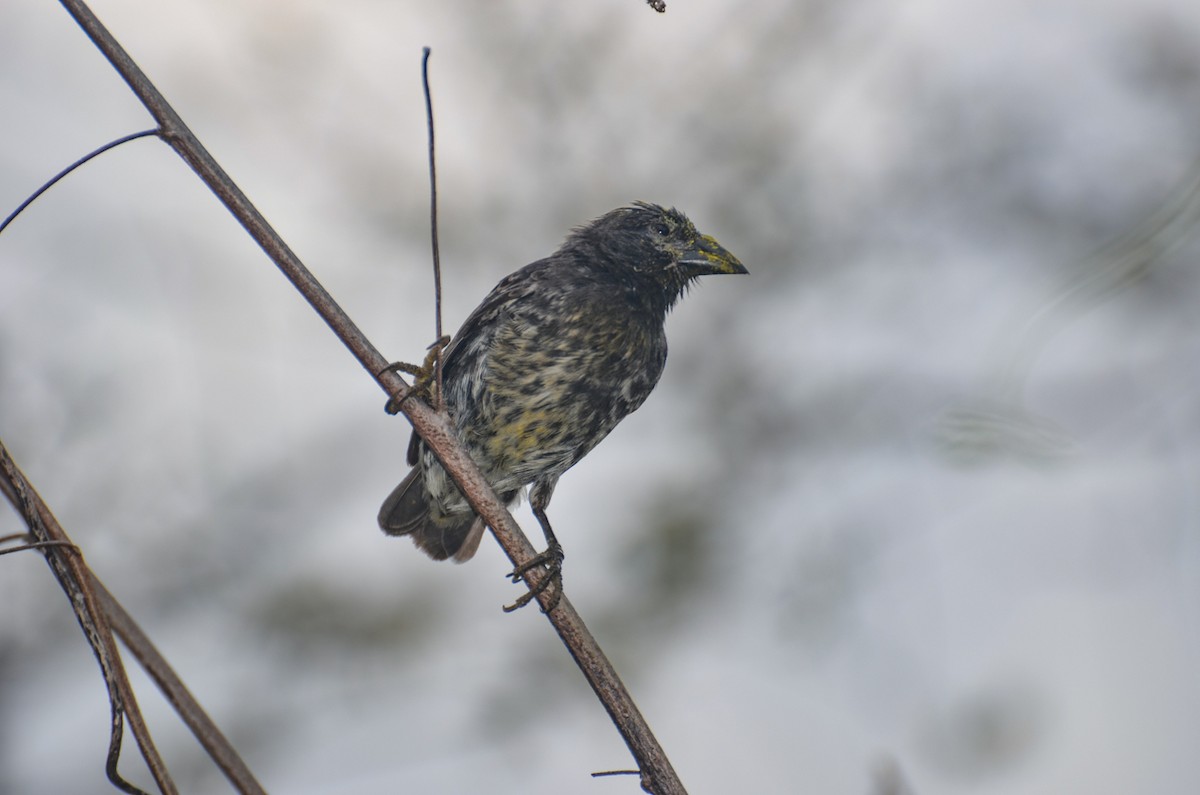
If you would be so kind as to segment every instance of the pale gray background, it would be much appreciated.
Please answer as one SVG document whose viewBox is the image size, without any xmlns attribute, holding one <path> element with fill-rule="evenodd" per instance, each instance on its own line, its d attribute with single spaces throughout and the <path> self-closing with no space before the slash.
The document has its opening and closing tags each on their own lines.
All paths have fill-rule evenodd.
<svg viewBox="0 0 1200 795">
<path fill-rule="evenodd" d="M 1200 338 L 1200 251 L 1182 222 L 1149 247 L 1095 253 L 1177 198 L 1200 151 L 1200 6 L 1191 0 L 674 2 L 662 17 L 635 0 L 501 2 L 97 0 L 95 9 L 218 158 L 386 356 L 417 359 L 432 335 L 420 46 L 431 45 L 439 129 L 447 324 L 452 330 L 499 277 L 555 248 L 569 227 L 635 198 L 678 205 L 748 264 L 750 277 L 708 279 L 669 319 L 672 354 L 658 392 L 560 484 L 551 512 L 566 548 L 568 592 L 621 670 L 692 793 L 872 793 L 896 783 L 917 794 L 1186 795 L 1200 791 Z M 517 593 L 491 540 L 469 566 L 436 565 L 374 527 L 378 504 L 402 474 L 406 424 L 383 414 L 384 396 L 173 152 L 149 139 L 108 154 L 50 192 L 0 238 L 0 436 L 112 589 L 145 626 L 274 793 L 634 793 L 633 780 L 589 780 L 587 772 L 630 765 L 619 738 L 539 614 L 499 612 Z M 96 665 L 43 561 L 31 554 L 0 559 L 0 792 L 100 793 L 108 711 Z M 0 2 L 0 212 L 91 147 L 149 125 L 146 114 L 57 3 L 44 0 Z M 159 742 L 186 793 L 228 791 L 148 686 L 143 697 Z M 0 534 L 21 529 L 4 508 Z"/>
</svg>

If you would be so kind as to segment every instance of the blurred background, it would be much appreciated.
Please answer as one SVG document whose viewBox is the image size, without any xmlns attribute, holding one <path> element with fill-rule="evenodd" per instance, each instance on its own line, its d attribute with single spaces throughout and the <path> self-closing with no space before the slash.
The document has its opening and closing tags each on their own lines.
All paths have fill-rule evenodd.
<svg viewBox="0 0 1200 795">
<path fill-rule="evenodd" d="M 637 198 L 678 206 L 743 260 L 750 277 L 706 280 L 670 317 L 671 360 L 654 396 L 560 482 L 550 513 L 566 549 L 566 590 L 620 670 L 691 793 L 1196 793 L 1200 782 L 1200 279 L 1195 165 L 1200 156 L 1200 6 L 1190 0 L 683 2 L 660 17 L 639 0 L 499 2 L 96 0 L 94 10 L 322 282 L 389 359 L 419 360 L 433 333 L 420 49 L 429 44 L 438 128 L 445 323 L 452 331 L 501 276 L 554 250 L 571 227 Z M 622 742 L 540 614 L 500 612 L 518 593 L 492 540 L 468 566 L 437 564 L 375 528 L 377 506 L 403 474 L 407 424 L 384 414 L 385 396 L 168 147 L 148 138 L 102 156 L 40 199 L 0 237 L 0 436 L 105 582 L 147 630 L 271 792 L 633 793 L 636 783 L 587 774 L 631 765 Z M 102 793 L 108 706 L 95 662 L 42 559 L 28 553 L 0 558 L 0 793 Z M 69 162 L 108 140 L 152 125 L 143 109 L 57 3 L 0 3 L 0 216 Z M 152 729 L 185 793 L 221 793 L 229 788 L 145 681 L 138 679 Z M 135 754 L 126 753 L 125 774 L 146 784 Z M 23 529 L 5 507 L 0 535 Z M 525 506 L 516 517 L 541 540 Z"/>
</svg>

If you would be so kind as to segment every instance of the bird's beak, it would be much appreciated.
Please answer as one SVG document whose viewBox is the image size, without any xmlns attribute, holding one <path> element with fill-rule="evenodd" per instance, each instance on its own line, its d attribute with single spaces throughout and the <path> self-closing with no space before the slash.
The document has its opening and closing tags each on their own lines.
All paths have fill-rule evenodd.
<svg viewBox="0 0 1200 795">
<path fill-rule="evenodd" d="M 736 257 L 717 242 L 712 236 L 700 235 L 694 244 L 684 251 L 678 262 L 686 268 L 688 273 L 693 275 L 722 274 L 745 274 L 749 272 Z"/>
</svg>

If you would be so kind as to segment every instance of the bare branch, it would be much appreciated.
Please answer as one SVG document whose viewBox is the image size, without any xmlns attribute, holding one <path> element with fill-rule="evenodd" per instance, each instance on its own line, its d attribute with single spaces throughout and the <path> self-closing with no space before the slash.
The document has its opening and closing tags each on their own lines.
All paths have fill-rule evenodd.
<svg viewBox="0 0 1200 795">
<path fill-rule="evenodd" d="M 0 544 L 24 538 L 46 538 L 0 550 L 0 555 L 23 550 L 57 548 L 70 555 L 65 570 L 66 581 L 59 579 L 68 595 L 79 593 L 89 594 L 82 600 L 98 607 L 91 615 L 98 616 L 110 641 L 114 632 L 134 655 L 211 757 L 239 792 L 248 795 L 262 795 L 265 791 L 232 746 L 200 706 L 165 659 L 123 607 L 88 567 L 81 554 L 48 508 L 9 457 L 0 441 L 0 489 L 25 517 L 30 534 L 0 537 Z M 135 734 L 145 730 L 139 713 L 136 720 L 131 713 L 130 722 Z M 111 645 L 104 659 L 115 659 L 124 672 L 115 645 Z M 58 576 L 60 568 L 48 553 L 48 561 Z M 137 705 L 132 696 L 123 697 L 119 703 Z M 121 782 L 113 781 L 117 786 L 131 792 L 141 791 L 123 786 Z M 163 792 L 174 792 L 172 785 L 165 787 L 159 782 Z M 110 750 L 110 758 L 115 760 L 117 755 Z M 111 676 L 105 670 L 106 684 Z M 85 629 L 85 633 L 91 639 L 92 633 Z"/>
<path fill-rule="evenodd" d="M 295 255 L 255 207 L 204 148 L 157 89 L 81 0 L 60 0 L 159 123 L 163 137 L 225 205 L 391 398 L 394 406 L 409 387 Z M 638 761 L 645 790 L 661 795 L 678 795 L 685 792 L 667 757 L 612 666 L 566 597 L 547 616 Z M 490 528 L 514 566 L 519 566 L 535 555 L 533 547 L 456 438 L 446 420 L 420 400 L 403 401 L 400 408 Z M 542 576 L 536 569 L 527 578 L 527 584 L 535 589 Z M 545 610 L 554 594 L 543 591 L 537 598 Z"/>
<path fill-rule="evenodd" d="M 34 540 L 31 546 L 39 547 L 68 599 L 100 667 L 110 701 L 110 740 L 106 763 L 106 774 L 113 785 L 125 792 L 140 795 L 146 794 L 122 777 L 118 770 L 123 735 L 124 719 L 128 718 L 130 728 L 155 781 L 161 791 L 170 795 L 177 791 L 147 729 L 125 671 L 104 611 L 100 606 L 92 585 L 94 581 L 78 550 L 11 458 L 5 446 L 0 441 L 0 489 L 21 514 Z"/>
<path fill-rule="evenodd" d="M 265 795 L 265 791 L 233 746 L 199 704 L 166 660 L 120 603 L 93 574 L 93 587 L 114 631 L 158 687 L 209 755 L 239 792 L 249 795 Z"/>
</svg>

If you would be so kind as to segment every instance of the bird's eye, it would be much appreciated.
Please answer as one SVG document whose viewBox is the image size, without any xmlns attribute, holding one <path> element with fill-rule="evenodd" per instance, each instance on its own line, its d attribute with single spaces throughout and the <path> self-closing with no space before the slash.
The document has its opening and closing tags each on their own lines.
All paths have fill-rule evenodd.
<svg viewBox="0 0 1200 795">
<path fill-rule="evenodd" d="M 654 232 L 659 236 L 664 237 L 668 235 L 670 231 L 668 226 L 664 223 L 658 223 L 654 228 Z"/>
</svg>

